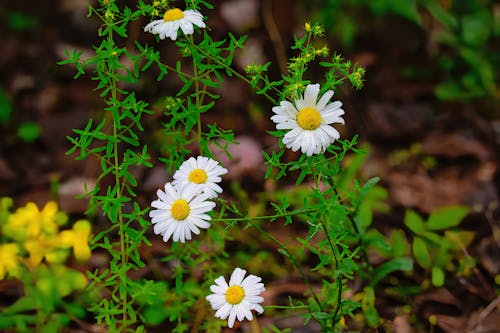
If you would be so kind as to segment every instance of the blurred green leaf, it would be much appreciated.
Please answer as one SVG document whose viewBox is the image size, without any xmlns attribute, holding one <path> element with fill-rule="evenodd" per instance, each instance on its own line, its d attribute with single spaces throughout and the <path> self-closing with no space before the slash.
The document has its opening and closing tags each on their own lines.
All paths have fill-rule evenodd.
<svg viewBox="0 0 500 333">
<path fill-rule="evenodd" d="M 469 208 L 462 206 L 453 206 L 449 207 L 445 207 L 439 208 L 432 212 L 429 218 L 427 225 L 430 230 L 441 230 L 446 229 L 457 226 L 468 213 L 469 212 Z"/>
<path fill-rule="evenodd" d="M 347 16 L 341 16 L 340 15 L 338 24 L 339 36 L 342 45 L 347 47 L 352 45 L 356 36 L 358 30 L 358 26 L 354 20 L 351 17 Z"/>
<path fill-rule="evenodd" d="M 437 1 L 429 1 L 426 3 L 426 7 L 434 18 L 446 27 L 449 28 L 455 28 L 458 26 L 458 22 L 456 18 L 449 12 L 444 9 Z"/>
<path fill-rule="evenodd" d="M 359 204 L 355 218 L 356 223 L 364 229 L 371 225 L 373 218 L 374 212 L 387 212 L 391 209 L 385 202 L 388 196 L 388 192 L 383 188 L 376 185 L 379 180 L 380 179 L 375 177 L 367 181 L 363 186 L 360 193 L 359 198 L 360 204 Z"/>
<path fill-rule="evenodd" d="M 372 308 L 367 309 L 364 311 L 363 312 L 366 322 L 367 323 L 369 327 L 374 328 L 378 327 L 380 324 L 380 317 L 377 311 L 374 307 L 370 307 Z"/>
<path fill-rule="evenodd" d="M 437 287 L 440 287 L 444 285 L 445 279 L 445 274 L 443 270 L 439 267 L 433 267 L 432 269 L 431 278 L 432 284 Z"/>
<path fill-rule="evenodd" d="M 450 267 L 450 265 L 455 265 L 451 261 L 453 260 L 454 254 L 452 250 L 454 249 L 454 244 L 450 241 L 442 237 L 441 240 L 441 244 L 437 247 L 431 247 L 432 251 L 432 255 L 433 265 L 437 267 L 441 267 L 443 268 Z"/>
<path fill-rule="evenodd" d="M 2 315 L 9 315 L 23 312 L 28 311 L 35 310 L 37 307 L 36 301 L 34 297 L 26 296 L 20 298 L 15 302 L 13 304 L 6 308 L 2 309 Z"/>
<path fill-rule="evenodd" d="M 66 326 L 70 321 L 70 317 L 66 314 L 53 314 L 44 323 L 42 328 L 41 333 L 49 333 L 60 332 L 62 328 Z"/>
<path fill-rule="evenodd" d="M 482 88 L 490 94 L 495 95 L 496 91 L 496 87 L 494 71 L 491 63 L 479 52 L 477 50 L 465 47 L 461 47 L 459 51 L 460 55 L 470 65 L 476 74 L 476 77 L 478 73 L 482 84 Z M 473 81 L 473 87 L 470 88 L 475 88 Z"/>
<path fill-rule="evenodd" d="M 453 81 L 447 81 L 449 82 L 444 82 L 437 85 L 435 89 L 435 93 L 437 98 L 441 100 L 445 100 L 463 99 L 464 95 L 459 85 Z"/>
<path fill-rule="evenodd" d="M 471 46 L 476 47 L 482 47 L 490 37 L 491 17 L 487 11 L 479 11 L 469 15 L 462 18 L 462 37 L 465 43 Z"/>
<path fill-rule="evenodd" d="M 168 311 L 169 311 L 167 307 L 162 305 L 163 304 L 156 304 L 152 306 L 147 306 L 142 312 L 141 317 L 145 324 L 152 325 L 158 325 L 164 321 L 167 317 L 168 315 Z"/>
<path fill-rule="evenodd" d="M 363 243 L 367 246 L 371 246 L 380 254 L 385 257 L 392 257 L 392 249 L 391 245 L 387 241 L 384 235 L 379 232 L 378 230 L 374 229 L 369 229 L 363 236 Z"/>
<path fill-rule="evenodd" d="M 375 269 L 373 277 L 370 283 L 372 287 L 376 286 L 380 280 L 381 280 L 385 277 L 393 272 L 398 271 L 411 271 L 413 268 L 413 262 L 411 258 L 405 257 L 400 258 L 395 258 L 388 261 L 381 265 Z"/>
<path fill-rule="evenodd" d="M 456 249 L 460 249 L 465 248 L 471 243 L 475 236 L 474 232 L 468 231 L 462 231 L 448 230 L 447 232 L 446 230 L 444 237 L 448 240 L 449 240 L 454 244 Z"/>
<path fill-rule="evenodd" d="M 426 230 L 424 225 L 424 221 L 422 219 L 417 213 L 412 210 L 408 210 L 405 212 L 405 216 L 404 221 L 407 227 L 412 231 L 417 234 L 421 234 L 425 232 Z"/>
<path fill-rule="evenodd" d="M 7 25 L 8 25 L 10 29 L 17 31 L 21 31 L 26 30 L 36 25 L 38 21 L 38 19 L 37 18 L 24 13 L 15 11 L 10 11 L 12 12 L 7 13 L 6 18 Z"/>
<path fill-rule="evenodd" d="M 16 331 L 7 331 L 10 332 L 29 332 L 26 325 L 35 324 L 37 321 L 36 315 L 27 315 L 21 314 L 9 316 L 6 316 L 0 313 L 0 329 L 16 328 Z"/>
<path fill-rule="evenodd" d="M 425 242 L 422 238 L 418 237 L 415 237 L 412 245 L 413 255 L 420 266 L 426 269 L 430 269 L 430 268 L 432 264 L 432 260 L 427 246 Z"/>
<path fill-rule="evenodd" d="M 0 124 L 4 124 L 8 122 L 10 119 L 11 114 L 13 110 L 11 101 L 10 100 L 4 90 L 0 88 Z"/>
<path fill-rule="evenodd" d="M 383 15 L 387 13 L 392 13 L 398 15 L 407 19 L 421 26 L 421 18 L 417 6 L 417 0 L 408 0 L 404 1 L 398 0 L 378 0 L 376 1 L 369 1 L 368 3 L 371 9 L 374 13 L 379 15 Z"/>
<path fill-rule="evenodd" d="M 25 141 L 30 142 L 34 141 L 34 140 L 38 139 L 41 133 L 41 129 L 39 125 L 37 123 L 33 122 L 23 122 L 19 127 L 17 131 L 17 133 L 18 137 Z"/>
<path fill-rule="evenodd" d="M 401 230 L 392 230 L 391 236 L 392 246 L 392 255 L 395 257 L 400 257 L 404 256 L 408 254 L 409 244 L 403 231 Z"/>
<path fill-rule="evenodd" d="M 380 322 L 380 318 L 378 313 L 375 307 L 375 292 L 372 286 L 366 286 L 363 291 L 364 295 L 361 306 L 362 306 L 363 314 L 368 325 L 373 328 L 378 326 Z"/>
</svg>

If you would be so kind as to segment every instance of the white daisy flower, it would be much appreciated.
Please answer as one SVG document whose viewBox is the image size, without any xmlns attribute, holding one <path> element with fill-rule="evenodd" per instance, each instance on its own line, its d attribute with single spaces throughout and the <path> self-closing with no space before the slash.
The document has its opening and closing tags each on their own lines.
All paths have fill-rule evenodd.
<svg viewBox="0 0 500 333">
<path fill-rule="evenodd" d="M 317 101 L 320 88 L 320 84 L 308 84 L 303 97 L 294 101 L 294 104 L 287 101 L 282 101 L 279 106 L 273 107 L 272 111 L 276 114 L 270 119 L 277 124 L 275 128 L 289 130 L 283 137 L 283 142 L 286 146 L 294 151 L 300 150 L 309 156 L 324 152 L 335 140 L 340 138 L 339 132 L 328 124 L 337 123 L 344 124 L 342 116 L 345 110 L 341 109 L 342 103 L 337 101 L 327 104 L 334 94 L 333 90 L 328 91 Z"/>
<path fill-rule="evenodd" d="M 224 320 L 229 317 L 228 322 L 229 329 L 233 327 L 236 318 L 240 321 L 245 319 L 252 320 L 253 316 L 251 311 L 254 310 L 262 314 L 264 310 L 259 303 L 263 302 L 263 297 L 259 296 L 265 289 L 260 277 L 254 275 L 250 275 L 244 278 L 246 271 L 237 267 L 232 274 L 228 285 L 222 275 L 215 280 L 216 284 L 211 286 L 210 289 L 213 293 L 205 298 L 210 302 L 213 309 L 216 310 L 215 317 Z"/>
<path fill-rule="evenodd" d="M 217 193 L 222 193 L 223 189 L 217 184 L 222 180 L 220 176 L 226 174 L 228 171 L 224 168 L 216 161 L 207 157 L 199 156 L 196 159 L 192 157 L 182 163 L 182 164 L 173 176 L 174 180 L 172 183 L 175 186 L 184 186 L 192 183 L 195 186 L 202 192 L 207 193 L 211 199 L 217 197 Z"/>
<path fill-rule="evenodd" d="M 163 19 L 153 21 L 146 25 L 144 29 L 147 32 L 155 34 L 159 34 L 160 39 L 164 39 L 166 37 L 176 40 L 179 27 L 185 35 L 193 34 L 194 31 L 193 24 L 201 28 L 205 28 L 206 26 L 203 20 L 202 14 L 196 10 L 187 10 L 183 11 L 177 8 L 173 8 L 165 12 Z"/>
<path fill-rule="evenodd" d="M 208 201 L 209 197 L 207 194 L 200 193 L 198 189 L 194 186 L 175 187 L 170 183 L 165 183 L 165 191 L 158 190 L 157 193 L 159 199 L 152 202 L 151 206 L 156 209 L 149 212 L 151 218 L 154 225 L 154 233 L 163 235 L 163 241 L 167 242 L 171 236 L 174 242 L 179 241 L 183 243 L 187 240 L 191 240 L 191 232 L 197 235 L 200 233 L 199 227 L 206 229 L 210 227 L 209 221 L 211 217 L 205 213 L 211 211 L 215 206 L 214 202 Z"/>
</svg>

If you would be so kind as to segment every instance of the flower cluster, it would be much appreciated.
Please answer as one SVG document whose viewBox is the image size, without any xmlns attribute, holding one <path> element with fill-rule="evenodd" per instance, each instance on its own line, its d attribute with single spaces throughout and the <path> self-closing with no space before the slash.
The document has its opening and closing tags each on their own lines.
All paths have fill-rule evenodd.
<svg viewBox="0 0 500 333">
<path fill-rule="evenodd" d="M 202 156 L 192 157 L 185 161 L 174 174 L 172 183 L 165 183 L 165 191 L 157 190 L 158 200 L 152 201 L 152 207 L 156 208 L 150 212 L 155 234 L 161 234 L 165 243 L 172 237 L 174 242 L 184 242 L 192 238 L 191 233 L 200 234 L 200 228 L 208 229 L 210 217 L 207 213 L 215 207 L 215 203 L 211 200 L 216 198 L 223 190 L 218 184 L 222 180 L 221 176 L 228 172 L 215 160 Z M 241 321 L 245 319 L 252 320 L 252 309 L 262 314 L 263 308 L 258 304 L 264 301 L 260 295 L 265 289 L 260 277 L 251 274 L 245 278 L 246 271 L 238 268 L 233 271 L 228 285 L 222 276 L 214 280 L 216 284 L 211 286 L 210 290 L 215 293 L 206 297 L 216 312 L 215 316 L 224 320 L 228 318 L 228 326 L 233 327 L 235 320 Z"/>
<path fill-rule="evenodd" d="M 59 231 L 59 228 L 67 223 L 68 219 L 64 212 L 59 211 L 56 202 L 48 202 L 41 211 L 34 203 L 29 203 L 25 206 L 17 209 L 14 213 L 10 213 L 9 209 L 12 204 L 12 200 L 8 198 L 2 198 L 0 213 L 0 234 L 7 243 L 0 245 L 0 280 L 8 276 L 19 277 L 22 265 L 26 265 L 31 269 L 37 269 L 44 261 L 51 265 L 61 265 L 68 257 L 72 249 L 75 258 L 80 261 L 89 260 L 91 252 L 88 244 L 91 231 L 90 223 L 85 220 L 77 221 L 71 229 Z"/>
<path fill-rule="evenodd" d="M 215 207 L 215 203 L 211 200 L 216 198 L 219 193 L 222 193 L 222 188 L 217 184 L 222 180 L 221 176 L 227 173 L 226 169 L 219 165 L 219 163 L 209 158 L 202 156 L 196 158 L 192 157 L 185 161 L 176 172 L 173 177 L 175 181 L 165 184 L 164 190 L 157 190 L 158 199 L 152 202 L 151 206 L 156 209 L 150 211 L 150 216 L 154 225 L 154 232 L 163 236 L 163 240 L 166 242 L 172 237 L 174 242 L 184 242 L 192 239 L 192 233 L 198 235 L 200 232 L 200 228 L 205 229 L 211 227 L 209 222 L 211 218 L 207 213 Z"/>
</svg>

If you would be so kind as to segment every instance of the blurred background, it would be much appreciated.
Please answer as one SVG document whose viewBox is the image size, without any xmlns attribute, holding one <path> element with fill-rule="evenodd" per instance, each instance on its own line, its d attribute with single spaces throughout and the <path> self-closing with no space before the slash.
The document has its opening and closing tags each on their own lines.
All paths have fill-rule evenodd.
<svg viewBox="0 0 500 333">
<path fill-rule="evenodd" d="M 293 35 L 303 35 L 304 22 L 317 22 L 325 27 L 325 39 L 317 41 L 366 68 L 365 87 L 359 92 L 346 83 L 334 96 L 344 104 L 346 125 L 341 128 L 343 138 L 359 134 L 362 148 L 367 152 L 357 171 L 361 179 L 380 177 L 387 208 L 373 218 L 381 229 L 401 229 L 405 210 L 412 208 L 425 216 L 441 206 L 468 205 L 472 211 L 459 227 L 474 232 L 476 236 L 466 251 L 476 257 L 482 280 L 456 281 L 436 294 L 421 293 L 417 302 L 423 316 L 445 309 L 437 329 L 449 332 L 462 332 L 465 327 L 477 327 L 479 310 L 494 299 L 500 265 L 499 193 L 500 121 L 498 76 L 500 61 L 500 5 L 493 0 L 224 0 L 215 2 L 216 8 L 205 13 L 213 39 L 223 39 L 229 31 L 238 36 L 248 35 L 245 49 L 238 51 L 234 64 L 241 73 L 247 65 L 272 61 L 271 77 L 277 80 L 286 69 L 287 59 L 293 56 Z M 88 118 L 102 111 L 102 102 L 89 75 L 73 81 L 74 67 L 57 65 L 65 56 L 64 50 L 78 49 L 89 55 L 97 41 L 98 22 L 95 17 L 87 18 L 88 0 L 20 1 L 2 1 L 0 8 L 0 78 L 0 197 L 11 196 L 17 207 L 31 201 L 43 206 L 48 200 L 56 200 L 62 210 L 73 216 L 83 216 L 87 203 L 74 197 L 84 192 L 84 184 L 94 182 L 101 170 L 96 160 L 77 161 L 65 152 L 71 147 L 66 138 L 74 129 L 84 127 Z M 216 111 L 204 115 L 204 122 L 215 122 L 221 127 L 233 130 L 240 145 L 232 150 L 236 160 L 226 162 L 230 172 L 226 180 L 252 193 L 265 192 L 263 159 L 260 150 L 273 151 L 279 146 L 275 139 L 265 132 L 274 128 L 270 118 L 273 105 L 252 93 L 247 85 L 229 77 L 221 89 Z M 168 96 L 175 96 L 181 82 L 167 78 L 156 84 L 154 72 L 133 87 L 139 97 L 150 103 L 156 114 L 146 118 L 146 131 L 142 140 L 162 157 L 161 114 Z M 156 44 L 154 37 L 143 32 L 147 17 L 130 25 L 127 46 L 134 51 L 134 40 L 146 41 L 160 50 L 164 63 L 175 63 L 179 56 L 175 47 L 167 40 Z M 140 181 L 141 206 L 147 207 L 157 188 L 170 178 L 161 164 L 156 163 L 153 169 L 135 170 Z M 480 317 L 486 329 L 473 332 L 496 332 L 500 324 L 497 306 L 493 316 Z M 389 297 L 381 301 L 381 314 L 391 320 L 399 318 L 390 312 Z M 321 78 L 320 67 L 312 69 L 309 79 L 313 82 Z M 297 158 L 291 151 L 288 158 Z"/>
</svg>

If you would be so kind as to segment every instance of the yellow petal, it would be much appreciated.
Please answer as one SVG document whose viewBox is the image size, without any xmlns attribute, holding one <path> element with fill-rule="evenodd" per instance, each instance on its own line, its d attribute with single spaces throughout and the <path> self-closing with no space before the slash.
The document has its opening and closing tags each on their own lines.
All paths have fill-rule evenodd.
<svg viewBox="0 0 500 333">
<path fill-rule="evenodd" d="M 66 230 L 59 233 L 58 238 L 59 245 L 63 247 L 69 247 L 73 246 L 74 243 L 76 238 L 77 238 L 73 230 Z"/>
<path fill-rule="evenodd" d="M 91 254 L 90 248 L 87 243 L 79 242 L 79 243 L 75 245 L 73 249 L 75 258 L 79 261 L 86 261 L 90 258 Z"/>
</svg>

